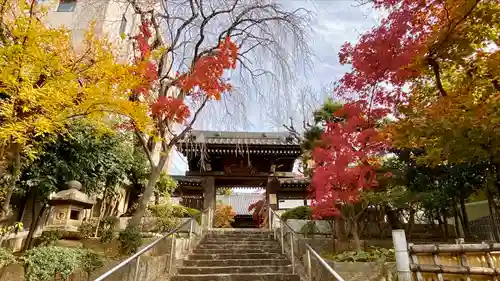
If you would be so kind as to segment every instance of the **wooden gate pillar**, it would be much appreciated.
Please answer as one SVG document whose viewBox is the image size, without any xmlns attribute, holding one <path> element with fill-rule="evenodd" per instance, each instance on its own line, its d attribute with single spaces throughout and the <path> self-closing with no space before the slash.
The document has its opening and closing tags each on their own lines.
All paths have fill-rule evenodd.
<svg viewBox="0 0 500 281">
<path fill-rule="evenodd" d="M 216 192 L 214 180 L 214 177 L 203 177 L 202 183 L 203 191 L 204 189 L 203 200 L 203 209 L 206 209 L 210 207 L 212 208 L 212 212 L 214 212 L 216 207 Z M 212 222 L 209 224 L 213 226 L 213 220 L 213 215 L 212 218 L 211 216 Z"/>
<path fill-rule="evenodd" d="M 272 210 L 277 210 L 277 203 L 278 198 L 277 197 L 277 193 L 279 189 L 280 184 L 277 178 L 273 177 L 270 177 L 267 182 L 266 189 L 266 200 L 269 204 Z"/>
</svg>

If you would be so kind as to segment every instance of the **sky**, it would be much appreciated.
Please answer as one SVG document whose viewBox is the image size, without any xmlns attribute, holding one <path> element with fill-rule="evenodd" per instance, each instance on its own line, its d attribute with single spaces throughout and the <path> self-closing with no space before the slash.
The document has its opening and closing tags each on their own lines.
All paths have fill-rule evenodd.
<svg viewBox="0 0 500 281">
<path fill-rule="evenodd" d="M 356 42 L 359 36 L 371 28 L 377 22 L 377 14 L 368 6 L 359 6 L 354 0 L 280 0 L 283 6 L 289 9 L 305 8 L 313 13 L 310 29 L 307 40 L 311 55 L 311 67 L 294 72 L 293 85 L 285 102 L 276 104 L 274 109 L 269 110 L 268 102 L 257 99 L 252 99 L 248 93 L 245 107 L 238 108 L 238 112 L 230 116 L 227 122 L 206 122 L 209 118 L 203 118 L 195 125 L 195 129 L 216 130 L 273 131 L 284 131 L 282 124 L 289 123 L 289 117 L 294 121 L 295 127 L 300 127 L 304 116 L 308 115 L 328 97 L 330 85 L 342 77 L 345 72 L 349 71 L 350 67 L 341 65 L 338 61 L 338 53 L 342 45 L 346 42 Z M 184 159 L 175 151 L 172 155 L 173 164 L 171 174 L 183 175 L 187 166 Z M 216 114 L 222 109 L 217 105 L 213 108 L 208 110 L 206 114 Z M 261 90 L 265 91 L 266 84 Z M 240 114 L 245 118 L 239 119 Z M 307 108 L 302 107 L 305 103 Z"/>
</svg>

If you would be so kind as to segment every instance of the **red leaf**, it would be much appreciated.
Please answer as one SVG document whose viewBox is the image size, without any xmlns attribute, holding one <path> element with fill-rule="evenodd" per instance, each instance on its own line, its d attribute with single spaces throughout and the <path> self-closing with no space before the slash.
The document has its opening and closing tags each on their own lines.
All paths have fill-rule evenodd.
<svg viewBox="0 0 500 281">
<path fill-rule="evenodd" d="M 184 122 L 190 115 L 190 111 L 189 109 L 182 99 L 175 99 L 171 97 L 160 96 L 157 100 L 151 107 L 152 113 L 154 116 L 158 116 L 169 120 L 173 120 L 178 123 Z"/>
<path fill-rule="evenodd" d="M 372 112 L 366 101 L 360 101 L 345 104 L 339 111 L 339 116 L 344 116 L 345 121 L 336 123 L 329 123 L 321 139 L 324 146 L 316 147 L 312 153 L 312 158 L 315 164 L 311 185 L 312 196 L 314 204 L 313 213 L 317 218 L 338 215 L 336 207 L 339 203 L 354 203 L 359 200 L 359 191 L 377 186 L 375 168 L 377 168 L 377 157 L 384 153 L 388 147 L 389 142 L 381 137 L 375 126 L 379 120 L 385 116 L 378 111 Z"/>
</svg>

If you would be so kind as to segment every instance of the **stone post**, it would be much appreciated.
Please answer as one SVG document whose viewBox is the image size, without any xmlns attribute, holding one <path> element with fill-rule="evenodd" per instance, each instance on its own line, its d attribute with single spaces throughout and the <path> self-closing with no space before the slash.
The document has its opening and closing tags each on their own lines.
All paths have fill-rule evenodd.
<svg viewBox="0 0 500 281">
<path fill-rule="evenodd" d="M 400 229 L 401 230 L 393 230 L 392 233 L 393 240 L 395 252 L 397 270 L 398 274 L 398 281 L 411 281 L 412 279 L 410 268 L 410 259 L 408 251 L 408 247 L 405 234 L 405 231 Z"/>
</svg>

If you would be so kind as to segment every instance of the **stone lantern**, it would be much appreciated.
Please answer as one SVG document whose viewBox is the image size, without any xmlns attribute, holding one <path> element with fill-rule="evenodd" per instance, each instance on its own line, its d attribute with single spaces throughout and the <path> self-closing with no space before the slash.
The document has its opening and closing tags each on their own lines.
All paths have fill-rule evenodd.
<svg viewBox="0 0 500 281">
<path fill-rule="evenodd" d="M 66 231 L 71 232 L 77 232 L 79 227 L 82 223 L 85 216 L 84 212 L 87 209 L 91 209 L 95 202 L 94 200 L 90 199 L 88 195 L 80 191 L 82 187 L 81 183 L 77 181 L 69 181 L 67 184 L 68 189 L 58 192 L 49 199 L 49 203 L 52 207 L 50 215 L 46 225 L 45 229 Z"/>
</svg>

